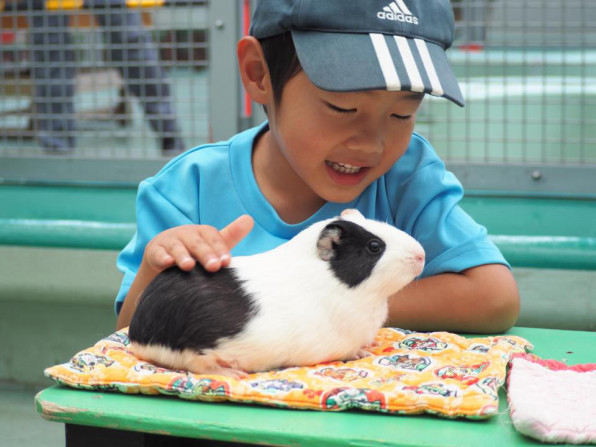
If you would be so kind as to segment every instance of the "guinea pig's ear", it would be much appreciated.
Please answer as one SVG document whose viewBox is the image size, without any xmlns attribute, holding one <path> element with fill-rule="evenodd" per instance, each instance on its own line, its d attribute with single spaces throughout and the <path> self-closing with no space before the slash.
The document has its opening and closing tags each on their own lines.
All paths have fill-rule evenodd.
<svg viewBox="0 0 596 447">
<path fill-rule="evenodd" d="M 320 234 L 317 242 L 317 246 L 318 254 L 321 259 L 325 261 L 330 261 L 333 257 L 335 253 L 334 248 L 340 241 L 342 233 L 342 230 L 340 226 L 334 223 L 331 223 L 324 228 Z"/>
<path fill-rule="evenodd" d="M 355 209 L 346 209 L 341 212 L 341 218 L 352 221 L 356 223 L 361 223 L 365 221 L 365 217 L 361 214 L 359 210 Z"/>
</svg>

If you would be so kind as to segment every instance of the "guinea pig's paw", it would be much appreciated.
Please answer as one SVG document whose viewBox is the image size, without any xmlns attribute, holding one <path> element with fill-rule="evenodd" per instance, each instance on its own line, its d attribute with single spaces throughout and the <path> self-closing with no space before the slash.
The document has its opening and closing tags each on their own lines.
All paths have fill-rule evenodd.
<svg viewBox="0 0 596 447">
<path fill-rule="evenodd" d="M 372 353 L 371 353 L 363 348 L 361 348 L 354 354 L 352 358 L 348 359 L 351 360 L 358 360 L 367 357 L 372 356 Z"/>
<path fill-rule="evenodd" d="M 188 368 L 189 371 L 196 374 L 211 374 L 229 377 L 236 379 L 243 379 L 249 376 L 247 373 L 239 368 L 236 362 L 226 361 L 214 354 L 206 354 L 202 355 L 196 355 L 193 359 Z"/>
<path fill-rule="evenodd" d="M 239 380 L 249 377 L 249 374 L 241 370 L 237 369 L 227 368 L 221 367 L 211 373 L 232 378 Z"/>
<path fill-rule="evenodd" d="M 229 360 L 225 360 L 218 356 L 216 358 L 217 370 L 216 374 L 218 374 L 230 377 L 237 379 L 243 379 L 248 377 L 248 374 L 239 367 L 238 362 Z"/>
</svg>

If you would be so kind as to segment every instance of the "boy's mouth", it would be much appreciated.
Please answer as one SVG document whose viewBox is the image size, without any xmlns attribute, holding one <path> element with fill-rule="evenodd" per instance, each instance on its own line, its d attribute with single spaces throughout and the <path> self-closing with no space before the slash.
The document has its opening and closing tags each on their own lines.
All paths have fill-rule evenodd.
<svg viewBox="0 0 596 447">
<path fill-rule="evenodd" d="M 341 173 L 348 174 L 354 174 L 358 172 L 364 168 L 355 166 L 345 163 L 326 161 L 327 166 L 331 167 L 334 170 Z"/>
<path fill-rule="evenodd" d="M 371 167 L 360 166 L 356 166 L 346 163 L 328 161 L 324 161 L 330 177 L 337 184 L 345 186 L 353 186 L 358 184 L 363 180 L 370 168 Z"/>
</svg>

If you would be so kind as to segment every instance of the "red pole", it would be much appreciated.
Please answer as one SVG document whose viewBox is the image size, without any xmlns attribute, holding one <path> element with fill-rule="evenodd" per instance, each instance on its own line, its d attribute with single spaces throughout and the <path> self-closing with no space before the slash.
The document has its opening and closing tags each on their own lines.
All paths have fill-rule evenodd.
<svg viewBox="0 0 596 447">
<path fill-rule="evenodd" d="M 242 30 L 244 36 L 248 35 L 249 31 L 251 16 L 251 9 L 250 0 L 243 0 L 242 13 Z M 248 117 L 252 116 L 252 102 L 250 97 L 246 91 L 244 93 L 244 117 Z"/>
</svg>

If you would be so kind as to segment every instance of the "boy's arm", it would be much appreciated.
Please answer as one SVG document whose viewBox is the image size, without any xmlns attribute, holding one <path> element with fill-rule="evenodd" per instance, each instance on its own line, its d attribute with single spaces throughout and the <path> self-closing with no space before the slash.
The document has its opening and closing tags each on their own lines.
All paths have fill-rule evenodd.
<svg viewBox="0 0 596 447">
<path fill-rule="evenodd" d="M 148 269 L 145 263 L 142 263 L 132 284 L 125 298 L 117 318 L 116 330 L 119 330 L 130 325 L 134 311 L 135 311 L 138 299 L 146 287 L 159 272 L 153 272 Z"/>
<path fill-rule="evenodd" d="M 511 271 L 505 265 L 495 264 L 488 264 L 464 270 L 460 273 L 444 273 L 414 281 L 391 298 L 389 302 L 389 316 L 386 325 L 412 330 L 427 331 L 443 331 L 474 333 L 501 333 L 512 327 L 519 315 L 520 304 L 518 290 Z"/>
</svg>

